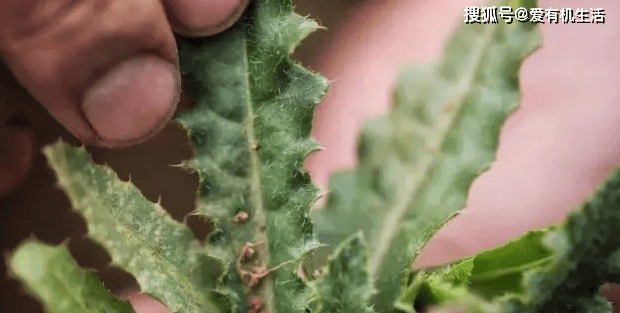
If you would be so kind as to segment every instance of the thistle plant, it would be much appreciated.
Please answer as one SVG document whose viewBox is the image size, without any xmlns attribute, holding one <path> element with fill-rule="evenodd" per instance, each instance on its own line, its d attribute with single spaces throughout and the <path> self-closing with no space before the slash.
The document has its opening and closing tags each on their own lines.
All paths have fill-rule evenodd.
<svg viewBox="0 0 620 313">
<path fill-rule="evenodd" d="M 530 232 L 506 244 L 435 269 L 411 271 L 411 263 L 432 235 L 463 208 L 473 180 L 493 163 L 501 125 L 519 105 L 519 71 L 522 61 L 540 45 L 540 36 L 534 23 L 461 24 L 446 47 L 444 56 L 433 66 L 403 68 L 393 95 L 393 106 L 387 113 L 366 122 L 361 131 L 356 169 L 333 175 L 326 207 L 309 213 L 319 194 L 303 167 L 304 158 L 319 147 L 309 136 L 314 108 L 328 87 L 328 81 L 292 62 L 289 56 L 297 44 L 319 25 L 293 13 L 290 0 L 256 0 L 239 23 L 221 35 L 203 39 L 178 38 L 181 70 L 197 106 L 175 117 L 191 138 L 195 154 L 181 166 L 197 173 L 200 179 L 194 214 L 210 220 L 215 227 L 204 244 L 197 240 L 187 225 L 173 220 L 160 204 L 148 201 L 130 181 L 123 181 L 107 166 L 94 163 L 86 150 L 60 141 L 43 150 L 74 210 L 83 216 L 88 226 L 88 236 L 109 251 L 113 265 L 135 276 L 142 292 L 162 302 L 171 312 L 329 312 L 420 312 L 434 306 L 455 306 L 465 312 L 612 312 L 611 305 L 596 294 L 604 282 L 620 282 L 620 172 L 611 175 L 592 199 L 568 217 L 564 224 Z M 134 312 L 130 305 L 111 294 L 92 273 L 76 266 L 65 246 L 51 246 L 31 238 L 18 247 L 9 260 L 10 272 L 51 312 Z M 535 1 L 494 1 L 495 6 L 536 7 Z"/>
</svg>

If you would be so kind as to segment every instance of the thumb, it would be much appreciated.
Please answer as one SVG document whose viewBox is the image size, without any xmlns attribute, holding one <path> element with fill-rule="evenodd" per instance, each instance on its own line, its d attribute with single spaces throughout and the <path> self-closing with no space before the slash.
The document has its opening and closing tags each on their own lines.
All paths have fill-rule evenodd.
<svg viewBox="0 0 620 313">
<path fill-rule="evenodd" d="M 180 82 L 174 38 L 161 3 L 157 1 L 129 0 L 86 0 L 82 1 L 60 0 L 36 0 L 16 1 L 0 0 L 0 55 L 16 77 L 47 110 L 76 136 L 85 143 L 114 147 L 129 145 L 155 134 L 175 111 Z"/>
</svg>

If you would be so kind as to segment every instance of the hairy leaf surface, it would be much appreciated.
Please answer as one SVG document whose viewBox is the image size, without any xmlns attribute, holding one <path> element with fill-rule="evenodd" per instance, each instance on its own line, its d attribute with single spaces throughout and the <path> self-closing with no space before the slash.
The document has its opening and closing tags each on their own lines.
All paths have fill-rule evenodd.
<svg viewBox="0 0 620 313">
<path fill-rule="evenodd" d="M 419 310 L 426 310 L 428 306 L 438 306 L 448 304 L 457 304 L 464 307 L 471 307 L 466 301 L 470 299 L 466 284 L 474 267 L 472 258 L 449 267 L 431 272 L 420 271 L 414 274 L 408 287 L 401 295 L 395 304 L 396 309 L 409 313 L 415 313 Z"/>
<path fill-rule="evenodd" d="M 215 302 L 213 291 L 222 270 L 221 263 L 207 254 L 195 239 L 190 229 L 185 225 L 174 221 L 159 204 L 148 201 L 132 183 L 121 181 L 109 167 L 94 163 L 87 151 L 59 141 L 58 143 L 45 147 L 43 151 L 58 178 L 59 185 L 64 189 L 74 210 L 80 213 L 86 220 L 89 236 L 103 246 L 111 255 L 113 264 L 134 275 L 143 292 L 153 296 L 163 302 L 172 312 L 225 312 L 224 308 Z"/>
<path fill-rule="evenodd" d="M 200 177 L 199 198 L 195 214 L 206 216 L 214 222 L 216 229 L 209 237 L 210 248 L 218 251 L 226 265 L 226 272 L 220 286 L 231 295 L 247 294 L 236 298 L 238 310 L 245 312 L 244 306 L 247 297 L 259 297 L 266 312 L 304 312 L 311 300 L 311 291 L 297 274 L 297 262 L 318 245 L 307 213 L 310 205 L 318 195 L 303 167 L 303 159 L 318 146 L 309 136 L 314 107 L 326 89 L 326 80 L 305 70 L 290 60 L 289 55 L 300 40 L 317 27 L 315 23 L 293 13 L 289 0 L 259 0 L 249 8 L 243 21 L 222 35 L 201 39 L 179 39 L 181 67 L 197 106 L 178 116 L 178 120 L 185 126 L 194 144 L 196 155 L 187 165 L 197 171 Z M 269 269 L 284 266 L 260 279 L 261 284 L 253 285 L 248 272 L 263 266 Z M 245 260 L 241 252 L 249 243 L 257 255 Z"/>
<path fill-rule="evenodd" d="M 15 276 L 25 284 L 32 295 L 40 300 L 48 312 L 53 313 L 105 313 L 109 312 L 122 313 L 134 313 L 133 309 L 129 303 L 119 300 L 103 286 L 94 273 L 83 270 L 76 265 L 66 247 L 62 246 L 51 246 L 35 240 L 28 240 L 21 244 L 7 262 L 11 272 Z"/>
<path fill-rule="evenodd" d="M 204 39 L 178 38 L 182 70 L 197 104 L 195 108 L 178 116 L 178 120 L 187 128 L 195 147 L 196 157 L 187 163 L 200 174 L 200 194 L 196 214 L 209 217 L 216 225 L 206 249 L 198 244 L 187 227 L 172 220 L 159 205 L 147 201 L 131 183 L 120 181 L 109 168 L 94 164 L 86 152 L 61 143 L 46 148 L 45 153 L 76 210 L 86 217 L 90 235 L 110 252 L 114 263 L 137 277 L 143 291 L 159 299 L 173 311 L 194 312 L 246 311 L 248 298 L 258 296 L 261 300 L 262 309 L 267 312 L 302 312 L 310 306 L 312 292 L 297 274 L 296 263 L 317 245 L 307 213 L 309 206 L 316 197 L 316 191 L 302 167 L 304 157 L 318 145 L 309 138 L 312 115 L 316 103 L 325 90 L 327 82 L 290 61 L 289 54 L 297 43 L 318 25 L 292 13 L 289 0 L 274 1 L 255 1 L 238 24 L 220 35 Z M 245 257 L 242 252 L 250 243 L 255 254 Z"/>
<path fill-rule="evenodd" d="M 357 234 L 341 243 L 334 253 L 330 258 L 327 268 L 327 272 L 321 279 L 318 284 L 319 292 L 322 302 L 322 307 L 321 312 L 328 313 L 354 312 L 365 313 L 374 313 L 374 309 L 368 307 L 367 303 L 374 291 L 368 275 L 368 251 L 361 234 Z"/>
<path fill-rule="evenodd" d="M 331 181 L 332 192 L 326 209 L 317 212 L 316 220 L 320 238 L 332 245 L 361 229 L 370 241 L 370 273 L 379 291 L 372 302 L 379 311 L 389 312 L 405 283 L 404 279 L 411 263 L 421 248 L 438 229 L 464 206 L 468 190 L 474 178 L 487 168 L 494 159 L 500 128 L 507 116 L 519 105 L 518 74 L 521 63 L 539 44 L 540 38 L 535 25 L 530 23 L 506 23 L 501 18 L 498 24 L 462 24 L 448 44 L 443 59 L 433 67 L 404 69 L 401 74 L 394 94 L 393 108 L 385 115 L 364 124 L 358 147 L 359 166 L 354 170 L 334 176 Z M 535 1 L 520 1 L 519 6 L 534 7 Z M 507 1 L 495 1 L 492 5 L 505 5 Z"/>
</svg>

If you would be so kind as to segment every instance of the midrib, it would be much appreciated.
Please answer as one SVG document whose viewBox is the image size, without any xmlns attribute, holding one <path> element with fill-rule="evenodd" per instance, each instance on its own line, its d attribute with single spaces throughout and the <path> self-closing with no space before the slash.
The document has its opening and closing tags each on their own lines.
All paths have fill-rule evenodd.
<svg viewBox="0 0 620 313">
<path fill-rule="evenodd" d="M 369 271 L 371 279 L 376 280 L 380 270 L 396 236 L 400 230 L 402 219 L 417 193 L 420 187 L 420 183 L 428 172 L 434 162 L 433 153 L 426 153 L 420 159 L 418 165 L 411 169 L 405 177 L 401 190 L 398 194 L 397 198 L 403 200 L 388 208 L 388 213 L 383 219 L 379 234 L 373 245 L 374 251 L 371 256 L 369 265 L 370 267 Z M 486 25 L 485 31 L 479 41 L 474 47 L 479 47 L 474 53 L 471 59 L 472 60 L 464 75 L 459 79 L 454 95 L 447 101 L 453 108 L 450 113 L 441 115 L 436 124 L 444 127 L 438 130 L 425 144 L 429 147 L 440 148 L 443 141 L 459 113 L 482 62 L 483 57 L 498 25 Z"/>
<path fill-rule="evenodd" d="M 133 233 L 132 229 L 124 223 L 119 223 L 125 232 L 124 236 L 129 240 L 135 240 L 149 248 L 148 252 L 162 263 L 159 264 L 166 264 L 162 267 L 168 268 L 167 272 L 171 274 L 174 273 L 184 273 L 175 264 L 160 254 L 156 248 L 151 245 L 150 241 L 144 239 L 136 236 L 127 235 L 127 233 Z M 174 275 L 175 279 L 179 282 L 178 286 L 187 294 L 191 294 L 198 301 L 205 300 L 205 304 L 210 307 L 205 309 L 215 310 L 213 312 L 220 312 L 219 308 L 209 299 L 199 292 L 197 288 L 193 288 L 193 284 L 186 275 Z M 51 164 L 62 164 L 62 168 L 68 169 L 63 172 L 67 173 L 66 178 L 73 181 L 77 181 L 82 186 L 86 186 L 89 184 L 76 174 L 71 174 L 69 165 L 67 159 L 63 156 L 60 161 L 55 155 L 52 155 Z M 80 207 L 89 208 L 93 211 L 93 207 L 105 207 L 99 201 L 91 192 L 86 192 L 86 198 L 78 200 L 78 198 L 73 196 L 76 200 L 76 210 Z M 124 219 L 115 215 L 117 211 L 102 209 L 101 212 L 107 212 L 112 220 L 121 221 Z M 81 209 L 84 211 L 80 213 L 84 215 L 88 214 L 92 216 L 92 213 L 88 213 L 86 209 Z M 69 194 L 74 192 L 70 189 L 65 189 Z M 59 182 L 62 183 L 62 178 L 58 176 Z M 131 273 L 133 274 L 137 275 L 139 273 Z M 111 250 L 108 251 L 113 254 Z"/>
<path fill-rule="evenodd" d="M 248 59 L 247 50 L 247 40 L 244 35 L 243 40 L 243 60 L 245 93 L 244 102 L 246 109 L 245 127 L 248 144 L 248 149 L 250 153 L 250 176 L 251 200 L 255 207 L 254 220 L 257 227 L 255 231 L 256 235 L 256 241 L 261 243 L 263 253 L 258 256 L 264 265 L 270 267 L 270 262 L 269 239 L 266 233 L 267 217 L 267 213 L 264 208 L 262 193 L 261 177 L 260 172 L 261 162 L 259 157 L 257 148 L 259 144 L 254 131 L 254 115 L 252 99 L 250 88 Z M 259 290 L 263 298 L 264 303 L 265 313 L 275 312 L 274 293 L 273 289 L 274 285 L 270 274 L 264 277 Z"/>
<path fill-rule="evenodd" d="M 66 280 L 58 273 L 54 271 L 51 271 L 51 275 L 53 280 L 57 281 L 57 288 L 61 288 L 64 292 L 67 297 L 73 300 L 80 307 L 83 312 L 93 312 L 96 310 L 90 310 L 89 306 L 80 298 L 75 295 L 74 293 L 70 292 L 70 288 L 71 284 L 66 282 Z M 56 252 L 56 255 L 60 255 L 60 252 Z"/>
<path fill-rule="evenodd" d="M 480 274 L 476 274 L 471 277 L 469 281 L 472 282 L 482 281 L 489 280 L 508 275 L 512 274 L 521 273 L 525 272 L 527 270 L 539 267 L 547 263 L 556 257 L 552 255 L 535 261 L 517 266 L 512 267 L 494 271 L 487 272 Z"/>
</svg>

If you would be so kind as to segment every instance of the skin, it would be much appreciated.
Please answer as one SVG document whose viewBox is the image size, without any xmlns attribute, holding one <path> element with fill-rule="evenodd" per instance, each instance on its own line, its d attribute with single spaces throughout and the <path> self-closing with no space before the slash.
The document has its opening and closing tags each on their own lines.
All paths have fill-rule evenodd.
<svg viewBox="0 0 620 313">
<path fill-rule="evenodd" d="M 521 108 L 510 117 L 503 127 L 496 162 L 472 184 L 465 210 L 441 229 L 422 251 L 413 267 L 422 267 L 444 263 L 503 243 L 527 231 L 563 221 L 567 213 L 589 197 L 610 172 L 620 164 L 620 93 L 617 85 L 620 80 L 620 60 L 616 53 L 620 47 L 620 22 L 608 16 L 605 24 L 541 25 L 544 46 L 523 63 L 520 77 L 522 96 Z M 347 18 L 316 59 L 322 61 L 313 68 L 333 81 L 331 90 L 316 112 L 314 135 L 325 149 L 311 156 L 307 163 L 315 180 L 325 189 L 328 176 L 332 171 L 355 165 L 356 130 L 365 119 L 385 111 L 389 107 L 390 94 L 399 66 L 405 64 L 434 62 L 441 53 L 445 41 L 457 22 L 463 22 L 464 7 L 484 3 L 468 0 L 428 1 L 392 0 L 367 2 Z M 539 7 L 604 8 L 609 15 L 620 10 L 620 3 L 616 1 L 599 1 L 586 5 L 576 0 L 558 2 L 540 0 Z M 616 301 L 616 312 L 620 312 L 617 286 L 604 289 L 605 295 Z"/>
<path fill-rule="evenodd" d="M 620 95 L 617 85 L 620 80 L 620 60 L 615 52 L 620 48 L 620 26 L 618 21 L 608 17 L 605 24 L 541 25 L 544 46 L 524 62 L 520 75 L 522 98 L 521 108 L 510 117 L 502 129 L 497 159 L 490 169 L 473 182 L 464 212 L 445 226 L 426 247 L 417 261 L 418 267 L 441 263 L 499 244 L 532 228 L 539 228 L 564 219 L 566 213 L 588 197 L 598 185 L 620 162 Z M 316 59 L 323 60 L 317 69 L 333 81 L 330 92 L 317 110 L 314 134 L 325 150 L 310 157 L 308 164 L 316 181 L 325 188 L 329 173 L 340 168 L 353 166 L 356 130 L 366 118 L 383 112 L 389 105 L 391 88 L 400 65 L 405 64 L 434 62 L 442 52 L 444 42 L 455 26 L 455 21 L 462 22 L 464 6 L 477 4 L 467 0 L 435 1 L 415 1 L 399 0 L 386 3 L 369 2 L 351 15 L 328 45 L 332 49 Z M 612 1 L 597 1 L 596 7 L 603 7 L 609 12 L 620 9 L 620 3 Z M 563 1 L 561 6 L 576 8 L 584 6 L 580 1 Z M 559 7 L 556 1 L 540 1 L 539 8 Z"/>
<path fill-rule="evenodd" d="M 178 69 L 178 58 L 173 32 L 188 36 L 200 37 L 215 34 L 231 26 L 240 16 L 249 0 L 86 0 L 82 1 L 62 0 L 34 0 L 18 1 L 0 0 L 0 58 L 23 86 L 62 124 L 83 143 L 112 148 L 120 148 L 140 143 L 156 134 L 168 121 L 176 109 L 180 91 L 180 73 Z M 31 164 L 35 150 L 33 138 L 27 127 L 16 127 L 5 122 L 8 117 L 0 116 L 2 150 L 0 152 L 0 195 L 7 193 L 22 180 Z"/>
<path fill-rule="evenodd" d="M 520 77 L 523 97 L 521 109 L 511 116 L 502 131 L 497 159 L 492 168 L 473 183 L 465 212 L 445 226 L 427 245 L 416 263 L 417 267 L 446 262 L 501 243 L 530 229 L 561 221 L 567 212 L 589 196 L 603 179 L 620 161 L 620 93 L 616 85 L 620 78 L 620 60 L 616 53 L 620 47 L 620 26 L 612 13 L 620 10 L 620 2 L 608 0 L 591 5 L 607 9 L 608 15 L 606 24 L 542 25 L 544 46 L 524 63 Z M 203 0 L 168 1 L 120 0 L 82 1 L 82 10 L 110 23 L 109 29 L 92 28 L 83 14 L 50 15 L 56 5 L 60 8 L 64 0 L 40 6 L 40 11 L 21 10 L 46 1 L 42 0 L 22 1 L 23 6 L 1 0 L 2 7 L 10 9 L 0 12 L 0 52 L 5 62 L 24 86 L 75 136 L 87 143 L 111 147 L 122 147 L 145 140 L 157 132 L 173 112 L 178 92 L 178 72 L 173 69 L 170 80 L 163 79 L 157 84 L 177 84 L 169 99 L 165 89 L 159 97 L 172 100 L 164 104 L 133 100 L 127 103 L 143 103 L 148 109 L 138 106 L 128 110 L 137 115 L 124 123 L 137 126 L 122 128 L 116 133 L 87 120 L 91 116 L 106 115 L 82 109 L 82 101 L 90 96 L 96 98 L 98 92 L 88 92 L 89 88 L 106 79 L 104 73 L 90 79 L 91 72 L 103 72 L 144 53 L 174 68 L 177 63 L 173 45 L 172 30 L 187 35 L 211 34 L 226 27 L 242 6 L 208 10 L 208 16 L 194 16 L 194 5 L 220 2 Z M 329 172 L 354 165 L 355 131 L 364 119 L 382 112 L 388 107 L 391 87 L 399 65 L 406 63 L 432 62 L 440 55 L 442 44 L 458 20 L 462 20 L 463 8 L 477 2 L 464 0 L 434 1 L 390 0 L 364 2 L 342 22 L 316 57 L 313 68 L 333 81 L 330 92 L 318 109 L 315 120 L 314 135 L 326 149 L 310 157 L 306 165 L 320 186 L 326 188 Z M 11 126 L 3 135 L 10 153 L 0 161 L 0 194 L 9 190 L 25 175 L 30 161 L 14 156 L 34 153 L 34 143 L 26 128 Z M 152 88 L 153 81 L 139 81 L 139 86 L 124 89 L 115 81 L 118 91 L 103 90 L 103 94 L 120 98 L 133 91 L 138 99 L 148 99 L 147 88 Z M 129 300 L 142 312 L 165 312 L 161 306 L 133 293 Z M 136 14 L 116 15 L 105 10 L 123 3 Z M 576 0 L 566 0 L 561 6 L 590 8 Z M 111 47 L 112 51 L 96 59 L 89 58 L 93 51 L 102 54 L 101 47 Z M 540 1 L 540 8 L 561 7 L 555 1 Z M 115 34 L 123 38 L 116 46 L 106 41 Z M 157 69 L 161 63 L 149 58 L 146 65 L 155 64 L 146 71 Z M 77 43 L 65 40 L 79 34 L 81 40 Z M 13 12 L 20 12 L 20 18 L 13 18 Z M 99 121 L 104 125 L 117 119 Z M 123 49 L 129 41 L 132 49 Z"/>
</svg>

